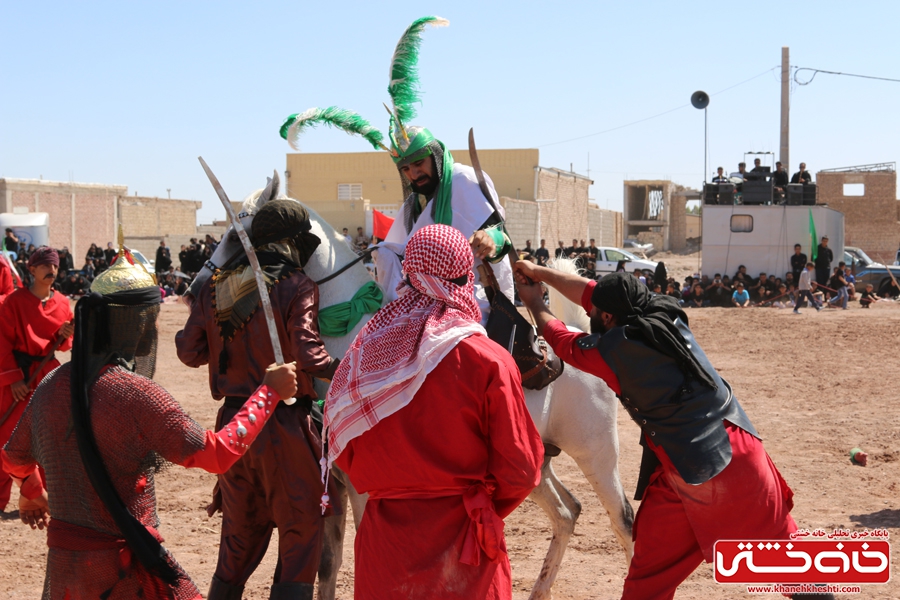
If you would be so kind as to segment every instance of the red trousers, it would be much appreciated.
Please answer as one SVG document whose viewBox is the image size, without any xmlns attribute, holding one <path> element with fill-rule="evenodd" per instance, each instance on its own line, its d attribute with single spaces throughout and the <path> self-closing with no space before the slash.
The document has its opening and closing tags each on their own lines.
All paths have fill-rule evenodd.
<svg viewBox="0 0 900 600">
<path fill-rule="evenodd" d="M 645 492 L 633 527 L 634 555 L 624 584 L 623 599 L 672 599 L 677 588 L 703 561 L 712 562 L 714 541 L 729 539 L 786 539 L 798 528 L 789 513 L 793 505 L 791 491 L 765 451 L 760 440 L 732 424 L 725 422 L 732 448 L 732 460 L 722 472 L 701 485 L 688 485 L 678 473 L 661 447 L 648 442 L 661 461 Z"/>
</svg>

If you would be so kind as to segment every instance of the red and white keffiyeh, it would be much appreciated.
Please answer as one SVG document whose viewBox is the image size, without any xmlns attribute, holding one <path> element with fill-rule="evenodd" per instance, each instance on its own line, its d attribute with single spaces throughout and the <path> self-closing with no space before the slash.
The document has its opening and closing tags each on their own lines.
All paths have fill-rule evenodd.
<svg viewBox="0 0 900 600">
<path fill-rule="evenodd" d="M 351 440 L 373 427 L 378 422 L 408 405 L 428 374 L 462 339 L 477 333 L 486 334 L 480 323 L 481 313 L 474 297 L 473 253 L 467 240 L 457 229 L 444 225 L 431 225 L 421 229 L 409 239 L 403 264 L 404 279 L 397 287 L 398 298 L 380 309 L 356 337 L 334 376 L 325 403 L 324 422 L 328 444 L 327 470 Z"/>
</svg>

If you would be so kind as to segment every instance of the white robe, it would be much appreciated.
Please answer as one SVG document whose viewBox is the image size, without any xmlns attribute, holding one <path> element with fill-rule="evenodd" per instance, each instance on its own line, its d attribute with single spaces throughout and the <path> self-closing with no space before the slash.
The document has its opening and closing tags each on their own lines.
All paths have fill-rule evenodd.
<svg viewBox="0 0 900 600">
<path fill-rule="evenodd" d="M 468 240 L 488 219 L 495 211 L 481 191 L 473 167 L 454 162 L 451 182 L 452 188 L 451 204 L 453 216 L 451 225 L 459 230 Z M 385 304 L 397 298 L 396 289 L 402 278 L 400 257 L 405 254 L 406 245 L 413 233 L 426 226 L 434 224 L 430 203 L 420 215 L 411 230 L 407 235 L 402 212 L 397 216 L 384 242 L 380 243 L 376 261 L 378 281 L 385 294 Z M 512 271 L 509 260 L 505 259 L 491 266 L 503 293 L 513 302 L 514 298 Z M 489 304 L 477 270 L 482 260 L 475 258 L 474 266 L 475 282 L 475 296 L 482 313 L 482 325 L 486 324 L 489 313 Z M 485 174 L 487 186 L 504 219 L 504 210 L 499 204 L 497 193 L 489 176 Z"/>
</svg>

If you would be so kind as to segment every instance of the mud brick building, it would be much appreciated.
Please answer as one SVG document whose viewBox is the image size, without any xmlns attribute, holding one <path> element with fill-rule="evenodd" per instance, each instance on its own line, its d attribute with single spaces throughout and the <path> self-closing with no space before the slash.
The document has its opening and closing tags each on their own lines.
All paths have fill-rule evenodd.
<svg viewBox="0 0 900 600">
<path fill-rule="evenodd" d="M 140 251 L 152 260 L 160 240 L 165 240 L 169 246 L 177 247 L 197 235 L 196 214 L 202 203 L 197 201 L 128 196 L 128 186 L 100 184 L 0 178 L 0 213 L 40 212 L 49 214 L 49 244 L 55 248 L 69 247 L 78 268 L 92 242 L 103 246 L 117 239 L 117 224 L 122 222 L 126 245 Z"/>
<path fill-rule="evenodd" d="M 816 173 L 816 182 L 818 186 L 817 204 L 824 204 L 843 213 L 845 217 L 845 245 L 861 248 L 875 260 L 892 264 L 900 241 L 900 204 L 897 197 L 897 177 L 895 163 L 882 163 L 870 165 L 823 170 Z"/>
<path fill-rule="evenodd" d="M 479 149 L 479 162 L 493 182 L 507 215 L 507 229 L 515 246 L 521 249 L 529 238 L 536 248 L 541 238 L 546 239 L 548 248 L 555 248 L 559 239 L 569 245 L 573 238 L 584 239 L 595 238 L 598 245 L 620 246 L 622 242 L 622 215 L 618 212 L 600 209 L 589 202 L 589 187 L 592 182 L 588 177 L 574 172 L 540 166 L 538 149 Z M 394 217 L 403 199 L 400 178 L 396 167 L 385 152 L 361 152 L 357 153 L 291 153 L 286 156 L 288 195 L 299 200 L 314 210 L 338 231 L 346 227 L 352 232 L 360 226 L 370 235 L 373 209 Z M 470 164 L 468 150 L 451 150 L 455 162 Z"/>
</svg>

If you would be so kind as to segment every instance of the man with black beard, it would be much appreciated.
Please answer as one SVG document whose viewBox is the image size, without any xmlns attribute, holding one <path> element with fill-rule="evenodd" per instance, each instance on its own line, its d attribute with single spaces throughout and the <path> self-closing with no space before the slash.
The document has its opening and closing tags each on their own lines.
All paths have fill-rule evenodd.
<svg viewBox="0 0 900 600">
<path fill-rule="evenodd" d="M 538 330 L 560 358 L 571 366 L 599 377 L 611 388 L 642 432 L 643 457 L 635 497 L 642 500 L 634 525 L 635 537 L 634 556 L 624 583 L 623 599 L 673 598 L 676 588 L 703 562 L 713 561 L 713 545 L 720 539 L 786 540 L 798 528 L 790 514 L 793 494 L 766 453 L 756 431 L 727 382 L 721 378 L 691 333 L 686 315 L 673 297 L 653 294 L 633 276 L 625 273 L 608 274 L 598 282 L 520 261 L 514 266 L 519 295 L 534 317 Z M 553 287 L 571 301 L 581 305 L 590 316 L 592 335 L 571 331 L 544 305 L 541 281 Z M 808 598 L 834 598 L 830 594 L 802 596 Z"/>
</svg>

